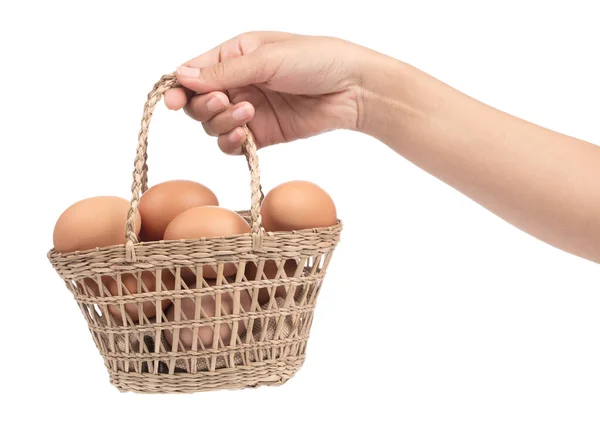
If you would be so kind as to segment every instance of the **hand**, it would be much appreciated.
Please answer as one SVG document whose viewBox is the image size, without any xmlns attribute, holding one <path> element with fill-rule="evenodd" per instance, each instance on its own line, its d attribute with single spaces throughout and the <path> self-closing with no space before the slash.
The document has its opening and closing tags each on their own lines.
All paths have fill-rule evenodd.
<svg viewBox="0 0 600 423">
<path fill-rule="evenodd" d="M 193 59 L 178 68 L 177 78 L 185 88 L 172 89 L 165 93 L 165 103 L 169 109 L 177 110 L 183 107 L 189 116 L 203 123 L 205 131 L 212 136 L 218 136 L 218 144 L 225 153 L 239 154 L 245 137 L 244 124 L 252 131 L 258 148 L 311 136 L 338 128 L 356 129 L 360 120 L 361 101 L 360 74 L 358 62 L 362 48 L 342 40 L 325 37 L 305 36 L 274 32 L 254 32 L 240 35 Z"/>
<path fill-rule="evenodd" d="M 209 135 L 217 135 L 220 148 L 227 153 L 239 153 L 245 134 L 241 126 L 247 123 L 260 147 L 307 137 L 338 128 L 358 130 L 380 140 L 407 159 L 528 233 L 552 245 L 574 254 L 600 263 L 600 201 L 597 195 L 600 154 L 598 146 L 545 129 L 485 105 L 408 64 L 339 39 L 267 32 L 243 34 L 188 62 L 178 69 L 178 79 L 184 87 L 165 92 L 165 102 L 170 109 L 184 108 L 190 116 L 202 122 Z"/>
</svg>

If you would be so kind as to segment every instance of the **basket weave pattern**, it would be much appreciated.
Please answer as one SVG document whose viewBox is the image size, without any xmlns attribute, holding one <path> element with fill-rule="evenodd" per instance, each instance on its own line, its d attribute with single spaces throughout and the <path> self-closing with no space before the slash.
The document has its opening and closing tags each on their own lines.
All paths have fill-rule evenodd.
<svg viewBox="0 0 600 423">
<path fill-rule="evenodd" d="M 135 165 L 131 205 L 124 244 L 115 246 L 65 254 L 51 250 L 48 254 L 51 263 L 72 293 L 88 324 L 90 332 L 108 370 L 111 383 L 120 390 L 151 393 L 192 392 L 220 389 L 236 389 L 284 383 L 296 373 L 303 363 L 317 298 L 328 265 L 342 229 L 341 221 L 332 227 L 288 232 L 266 232 L 261 228 L 260 205 L 263 197 L 255 144 L 248 129 L 244 149 L 251 175 L 251 210 L 239 212 L 250 224 L 252 233 L 226 237 L 175 241 L 139 242 L 132 226 L 141 194 L 147 190 L 147 133 L 153 110 L 165 91 L 178 85 L 173 75 L 165 75 L 149 94 L 144 110 Z M 184 332 L 194 335 L 199 328 L 210 328 L 211 340 L 195 335 L 190 343 L 178 341 Z M 191 302 L 193 312 L 182 311 L 182 302 Z M 216 278 L 205 278 L 204 274 L 209 267 L 216 273 Z M 106 287 L 115 283 L 118 295 L 113 295 Z M 233 265 L 236 273 L 226 272 Z M 170 321 L 167 316 L 170 307 L 172 314 Z"/>
</svg>

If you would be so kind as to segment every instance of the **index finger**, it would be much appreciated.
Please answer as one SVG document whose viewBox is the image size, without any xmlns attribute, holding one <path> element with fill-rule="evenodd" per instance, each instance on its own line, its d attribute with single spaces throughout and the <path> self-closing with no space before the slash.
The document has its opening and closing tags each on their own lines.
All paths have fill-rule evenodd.
<svg viewBox="0 0 600 423">
<path fill-rule="evenodd" d="M 208 51 L 184 63 L 184 66 L 197 68 L 201 68 L 211 66 L 223 61 L 229 58 L 238 57 L 252 52 L 265 44 L 286 40 L 294 35 L 289 33 L 270 31 L 262 31 L 260 32 L 251 32 L 242 34 L 228 40 Z"/>
<path fill-rule="evenodd" d="M 185 106 L 190 98 L 194 93 L 183 87 L 179 87 L 177 88 L 169 89 L 164 94 L 164 101 L 167 108 L 171 110 L 179 110 Z M 200 68 L 210 66 L 220 61 L 221 52 L 222 44 L 184 63 L 185 66 Z"/>
<path fill-rule="evenodd" d="M 184 66 L 199 68 L 209 67 L 229 58 L 243 56 L 241 55 L 248 54 L 257 49 L 262 45 L 285 40 L 291 38 L 294 34 L 283 32 L 265 31 L 259 32 L 251 32 L 239 35 L 224 42 L 204 53 L 184 63 Z M 192 93 L 188 90 L 184 88 L 175 88 L 165 92 L 164 96 L 164 100 L 167 107 L 172 110 L 179 110 L 185 106 Z"/>
</svg>

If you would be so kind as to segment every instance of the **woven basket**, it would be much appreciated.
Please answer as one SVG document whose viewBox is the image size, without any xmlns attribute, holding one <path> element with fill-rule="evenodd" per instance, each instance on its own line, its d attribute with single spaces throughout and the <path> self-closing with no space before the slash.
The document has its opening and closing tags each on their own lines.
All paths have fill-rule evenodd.
<svg viewBox="0 0 600 423">
<path fill-rule="evenodd" d="M 251 175 L 251 209 L 239 213 L 251 224 L 251 233 L 243 235 L 175 241 L 139 242 L 132 227 L 140 196 L 147 188 L 147 133 L 153 110 L 165 91 L 178 85 L 173 73 L 162 77 L 149 94 L 144 110 L 135 163 L 131 205 L 126 228 L 126 239 L 122 245 L 64 254 L 51 250 L 47 257 L 73 295 L 87 322 L 93 339 L 109 372 L 110 382 L 120 390 L 149 393 L 186 393 L 223 389 L 234 389 L 283 384 L 293 376 L 303 364 L 316 301 L 328 265 L 342 229 L 341 221 L 331 227 L 288 232 L 265 232 L 261 226 L 260 206 L 263 197 L 259 177 L 259 168 L 255 145 L 248 128 L 244 149 Z M 216 279 L 206 279 L 202 276 L 208 266 L 217 273 Z M 185 332 L 194 340 L 187 346 L 177 341 Z M 225 265 L 236 267 L 236 274 L 223 276 Z M 118 295 L 112 295 L 106 287 L 108 283 L 117 284 Z M 192 304 L 193 313 L 182 313 L 183 301 Z M 210 337 L 192 336 L 200 327 L 209 333 Z M 137 290 L 122 281 L 133 279 Z M 171 320 L 166 319 L 171 306 Z"/>
</svg>

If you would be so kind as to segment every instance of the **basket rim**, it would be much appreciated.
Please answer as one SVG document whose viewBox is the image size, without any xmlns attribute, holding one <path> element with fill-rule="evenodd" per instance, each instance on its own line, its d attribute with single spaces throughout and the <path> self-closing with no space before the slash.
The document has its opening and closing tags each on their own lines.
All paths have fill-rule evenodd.
<svg viewBox="0 0 600 423">
<path fill-rule="evenodd" d="M 195 243 L 200 241 L 221 240 L 252 240 L 252 233 L 244 233 L 246 234 L 231 235 L 219 237 L 207 237 L 173 240 L 162 240 L 146 242 L 139 241 L 135 247 L 142 246 L 148 247 L 157 246 L 179 245 L 183 242 Z M 47 254 L 47 258 L 59 258 L 65 260 L 77 260 L 94 253 L 103 252 L 117 252 L 125 249 L 125 243 L 108 246 L 95 248 L 64 253 L 58 252 L 54 247 L 49 250 Z M 263 233 L 266 238 L 275 239 L 285 236 L 290 235 L 314 234 L 332 232 L 340 232 L 343 228 L 343 221 L 338 218 L 335 225 L 331 226 L 289 231 L 265 231 L 263 228 Z M 244 210 L 236 213 L 243 214 L 248 212 Z"/>
</svg>

